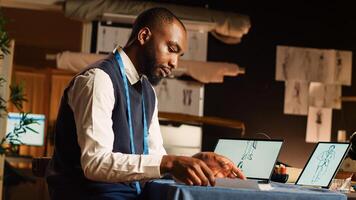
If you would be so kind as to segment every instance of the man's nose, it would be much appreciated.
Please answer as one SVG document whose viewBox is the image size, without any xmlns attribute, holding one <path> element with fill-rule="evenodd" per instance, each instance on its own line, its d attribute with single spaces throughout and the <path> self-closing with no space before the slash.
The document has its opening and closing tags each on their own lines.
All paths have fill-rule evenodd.
<svg viewBox="0 0 356 200">
<path fill-rule="evenodd" d="M 176 69 L 178 64 L 178 56 L 173 56 L 170 60 L 169 65 L 172 69 Z"/>
</svg>

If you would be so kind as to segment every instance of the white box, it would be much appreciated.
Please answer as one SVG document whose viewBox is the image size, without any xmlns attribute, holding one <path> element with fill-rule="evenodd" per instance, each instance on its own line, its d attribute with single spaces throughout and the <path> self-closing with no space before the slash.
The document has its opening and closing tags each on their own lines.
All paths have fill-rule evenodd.
<svg viewBox="0 0 356 200">
<path fill-rule="evenodd" d="M 97 33 L 96 53 L 110 53 L 118 45 L 124 47 L 128 40 L 132 30 L 131 28 L 127 27 L 118 26 L 117 24 L 108 23 L 104 22 L 97 22 L 98 24 Z M 207 56 L 208 32 L 202 32 L 194 30 L 187 30 L 187 35 L 188 47 L 182 59 L 187 60 L 207 61 Z"/>
<path fill-rule="evenodd" d="M 96 49 L 96 53 L 109 53 L 113 51 L 117 46 L 118 45 L 122 47 L 124 47 L 126 44 L 128 40 L 131 33 L 131 28 L 121 27 L 120 27 L 102 22 L 98 22 L 97 39 Z"/>
<path fill-rule="evenodd" d="M 186 114 L 198 116 L 203 116 L 203 111 L 204 89 L 204 84 L 193 81 L 185 81 L 174 79 L 163 79 L 155 88 L 156 93 L 158 100 L 158 110 L 162 112 L 166 112 Z"/>
<path fill-rule="evenodd" d="M 202 141 L 202 128 L 197 126 L 185 125 L 184 124 L 178 127 L 177 127 L 165 125 L 161 125 L 160 127 L 162 135 L 163 141 L 164 146 L 168 154 L 181 155 L 191 156 L 201 151 Z"/>
<path fill-rule="evenodd" d="M 206 32 L 202 32 L 198 31 L 188 30 L 187 33 L 188 47 L 186 51 L 182 57 L 182 59 L 186 60 L 205 61 L 207 60 L 207 55 L 208 37 L 208 33 Z"/>
</svg>

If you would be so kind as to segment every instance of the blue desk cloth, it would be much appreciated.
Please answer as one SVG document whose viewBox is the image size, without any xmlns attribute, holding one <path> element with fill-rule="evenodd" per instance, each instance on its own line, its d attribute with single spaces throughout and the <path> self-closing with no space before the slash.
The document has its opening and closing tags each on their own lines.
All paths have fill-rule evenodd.
<svg viewBox="0 0 356 200">
<path fill-rule="evenodd" d="M 146 184 L 145 189 L 145 199 L 150 200 L 215 200 L 219 199 L 228 200 L 232 199 L 237 200 L 241 199 L 248 200 L 284 200 L 288 199 L 305 200 L 346 200 L 347 196 L 345 194 L 334 192 L 324 189 L 307 188 L 298 186 L 272 182 L 271 185 L 274 189 L 267 191 L 249 189 L 237 189 L 217 187 L 188 186 L 186 185 L 176 183 L 171 180 L 156 180 Z"/>
</svg>

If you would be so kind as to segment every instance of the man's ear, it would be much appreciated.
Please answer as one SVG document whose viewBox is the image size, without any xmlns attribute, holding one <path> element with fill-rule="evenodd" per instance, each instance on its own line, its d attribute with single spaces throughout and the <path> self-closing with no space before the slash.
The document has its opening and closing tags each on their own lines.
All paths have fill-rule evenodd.
<svg viewBox="0 0 356 200">
<path fill-rule="evenodd" d="M 143 45 L 151 38 L 152 34 L 152 33 L 148 27 L 145 27 L 141 29 L 140 30 L 137 37 L 139 38 L 137 38 L 140 44 Z"/>
</svg>

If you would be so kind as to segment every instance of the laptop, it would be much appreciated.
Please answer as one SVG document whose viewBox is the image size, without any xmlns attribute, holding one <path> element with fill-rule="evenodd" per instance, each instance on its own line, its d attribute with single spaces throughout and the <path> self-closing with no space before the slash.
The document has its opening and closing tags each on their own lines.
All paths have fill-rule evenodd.
<svg viewBox="0 0 356 200">
<path fill-rule="evenodd" d="M 255 179 L 261 183 L 268 183 L 270 179 L 272 174 L 279 154 L 284 140 L 275 140 L 253 139 L 219 139 L 215 148 L 214 152 L 218 154 L 222 155 L 230 159 L 241 170 L 248 179 Z"/>
<path fill-rule="evenodd" d="M 341 164 L 348 152 L 350 147 L 350 143 L 323 142 L 319 142 L 315 148 L 308 161 L 298 178 L 295 184 L 297 185 L 308 186 L 316 187 L 329 188 L 329 187 Z"/>
</svg>

